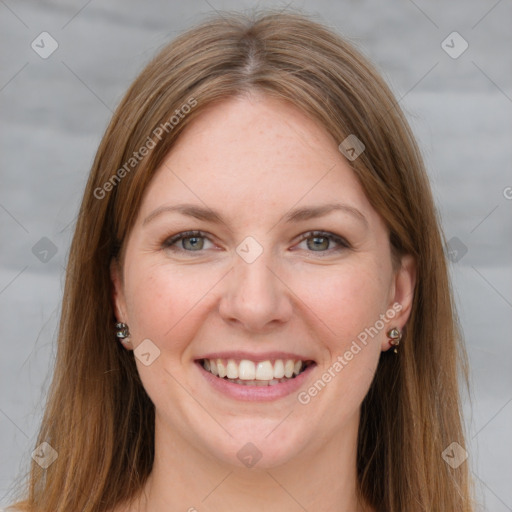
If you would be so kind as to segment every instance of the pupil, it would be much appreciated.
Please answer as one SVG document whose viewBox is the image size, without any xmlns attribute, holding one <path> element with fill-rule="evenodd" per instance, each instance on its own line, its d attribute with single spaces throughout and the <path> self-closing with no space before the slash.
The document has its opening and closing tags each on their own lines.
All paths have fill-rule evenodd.
<svg viewBox="0 0 512 512">
<path fill-rule="evenodd" d="M 199 237 L 189 237 L 184 240 L 184 242 L 186 245 L 188 241 L 190 245 L 190 248 L 195 249 L 199 248 L 200 250 L 202 247 L 202 242 L 201 244 L 202 239 Z"/>
<path fill-rule="evenodd" d="M 311 247 L 318 249 L 326 249 L 328 248 L 329 240 L 325 237 L 313 237 L 313 238 L 309 240 L 313 240 L 313 246 Z"/>
</svg>

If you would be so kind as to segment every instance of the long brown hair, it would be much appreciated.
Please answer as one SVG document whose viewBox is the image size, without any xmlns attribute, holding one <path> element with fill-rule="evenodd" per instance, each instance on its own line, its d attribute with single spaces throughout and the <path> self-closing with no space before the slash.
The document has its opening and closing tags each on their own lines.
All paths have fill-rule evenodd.
<svg viewBox="0 0 512 512">
<path fill-rule="evenodd" d="M 444 251 L 444 240 L 420 152 L 398 103 L 377 72 L 353 46 L 330 30 L 301 14 L 268 12 L 250 17 L 226 12 L 188 31 L 166 46 L 135 80 L 113 116 L 100 145 L 86 187 L 70 251 L 62 307 L 56 364 L 37 444 L 48 442 L 59 456 L 46 470 L 33 461 L 25 497 L 18 507 L 35 512 L 105 511 L 138 495 L 152 469 L 154 445 L 154 407 L 141 384 L 131 351 L 126 351 L 116 342 L 109 270 L 111 259 L 118 257 L 137 214 L 145 190 L 159 164 L 188 124 L 213 102 L 255 90 L 289 102 L 316 120 L 339 142 L 354 133 L 367 149 L 351 165 L 372 205 L 387 223 L 394 255 L 411 254 L 416 259 L 417 278 L 411 315 L 398 355 L 383 353 L 373 382 L 362 406 L 358 445 L 358 478 L 361 497 L 378 511 L 424 511 L 469 512 L 473 510 L 467 461 L 453 469 L 440 455 L 453 441 L 465 447 L 461 415 L 458 376 L 467 376 L 467 363 L 456 320 Z"/>
</svg>

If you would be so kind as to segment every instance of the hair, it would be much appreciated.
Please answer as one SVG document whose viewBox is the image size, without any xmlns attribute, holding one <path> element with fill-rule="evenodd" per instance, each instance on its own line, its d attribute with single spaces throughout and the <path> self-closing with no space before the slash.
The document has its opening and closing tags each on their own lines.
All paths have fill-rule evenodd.
<svg viewBox="0 0 512 512">
<path fill-rule="evenodd" d="M 149 181 L 182 132 L 208 106 L 226 99 L 255 92 L 286 101 L 320 123 L 338 143 L 354 133 L 366 148 L 350 165 L 374 208 L 387 224 L 393 256 L 411 254 L 416 262 L 416 283 L 411 312 L 398 354 L 382 353 L 372 385 L 362 404 L 357 449 L 357 474 L 359 495 L 377 511 L 446 511 L 469 512 L 473 510 L 472 485 L 467 461 L 455 469 L 443 461 L 441 453 L 454 441 L 465 447 L 458 377 L 464 377 L 467 386 L 467 358 L 460 334 L 448 274 L 443 235 L 422 158 L 410 128 L 394 96 L 377 71 L 355 47 L 323 25 L 302 14 L 266 11 L 252 16 L 224 12 L 183 33 L 159 52 L 132 84 L 116 110 L 100 144 L 86 186 L 70 250 L 62 306 L 55 367 L 37 443 L 48 442 L 59 456 L 46 470 L 33 461 L 22 500 L 15 506 L 30 512 L 106 511 L 137 497 L 151 471 L 154 457 L 154 406 L 142 386 L 132 353 L 116 342 L 109 264 L 120 257 Z"/>
</svg>

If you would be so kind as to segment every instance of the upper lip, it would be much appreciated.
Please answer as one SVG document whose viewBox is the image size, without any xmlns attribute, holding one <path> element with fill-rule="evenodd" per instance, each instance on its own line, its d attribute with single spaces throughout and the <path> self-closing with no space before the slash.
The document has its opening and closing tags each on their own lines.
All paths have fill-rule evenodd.
<svg viewBox="0 0 512 512">
<path fill-rule="evenodd" d="M 286 360 L 290 359 L 295 361 L 299 360 L 304 361 L 314 361 L 313 358 L 289 352 L 275 351 L 259 353 L 251 353 L 244 351 L 231 351 L 227 352 L 214 352 L 203 355 L 195 360 L 208 359 L 226 359 L 242 360 L 244 359 L 257 362 L 268 360 L 275 360 L 279 359 Z"/>
</svg>

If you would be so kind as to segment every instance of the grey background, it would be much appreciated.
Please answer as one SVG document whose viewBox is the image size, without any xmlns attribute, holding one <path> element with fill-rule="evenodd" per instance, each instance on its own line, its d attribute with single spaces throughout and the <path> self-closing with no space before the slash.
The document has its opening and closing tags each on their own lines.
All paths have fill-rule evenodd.
<svg viewBox="0 0 512 512">
<path fill-rule="evenodd" d="M 111 113 L 136 75 L 162 45 L 215 9 L 286 7 L 282 2 L 189 1 L 185 2 L 154 0 L 139 3 L 133 0 L 31 1 L 0 0 L 0 71 L 1 145 L 0 225 L 1 241 L 0 284 L 0 505 L 6 505 L 15 478 L 27 469 L 36 436 L 53 358 L 67 254 L 77 212 L 89 168 Z M 319 15 L 319 19 L 354 42 L 381 70 L 405 110 L 419 140 L 426 161 L 446 236 L 453 251 L 451 269 L 460 317 L 471 361 L 472 395 L 465 399 L 469 444 L 467 465 L 471 463 L 483 509 L 495 512 L 512 511 L 512 371 L 512 268 L 512 199 L 512 152 L 512 61 L 510 57 L 512 4 L 510 0 L 433 2 L 405 0 L 385 3 L 377 0 L 333 2 L 294 1 L 286 5 Z M 54 54 L 43 60 L 30 46 L 43 30 L 49 32 L 59 45 Z M 468 42 L 469 48 L 455 60 L 440 45 L 455 30 Z M 460 41 L 447 39 L 454 51 L 461 48 Z M 55 254 L 40 251 L 54 247 Z"/>
</svg>

